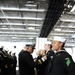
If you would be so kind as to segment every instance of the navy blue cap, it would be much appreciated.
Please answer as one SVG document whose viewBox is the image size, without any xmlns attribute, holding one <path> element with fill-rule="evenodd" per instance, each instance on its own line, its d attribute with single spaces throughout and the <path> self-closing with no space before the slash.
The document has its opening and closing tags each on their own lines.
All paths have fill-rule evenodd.
<svg viewBox="0 0 75 75">
<path fill-rule="evenodd" d="M 26 44 L 26 47 L 33 47 L 31 48 L 35 49 L 35 45 L 33 44 Z"/>
</svg>

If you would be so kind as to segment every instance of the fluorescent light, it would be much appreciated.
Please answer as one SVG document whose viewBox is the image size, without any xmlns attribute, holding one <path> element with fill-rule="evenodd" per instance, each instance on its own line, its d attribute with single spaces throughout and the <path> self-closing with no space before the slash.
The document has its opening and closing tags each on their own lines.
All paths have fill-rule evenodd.
<svg viewBox="0 0 75 75">
<path fill-rule="evenodd" d="M 18 37 L 12 37 L 12 39 L 18 39 Z"/>
<path fill-rule="evenodd" d="M 28 27 L 29 30 L 35 30 L 35 28 L 33 27 Z"/>
<path fill-rule="evenodd" d="M 35 39 L 33 37 L 29 37 L 28 39 Z"/>
<path fill-rule="evenodd" d="M 75 5 L 74 5 L 71 11 L 69 12 L 74 12 L 75 10 Z"/>
<path fill-rule="evenodd" d="M 57 31 L 61 31 L 61 29 L 57 28 L 53 30 Z"/>
<path fill-rule="evenodd" d="M 34 1 L 27 1 L 27 3 L 34 3 Z"/>
<path fill-rule="evenodd" d="M 36 7 L 38 5 L 32 4 L 25 4 L 25 6 L 30 7 Z"/>
<path fill-rule="evenodd" d="M 72 6 L 73 5 L 68 5 L 68 8 L 71 8 Z"/>
</svg>

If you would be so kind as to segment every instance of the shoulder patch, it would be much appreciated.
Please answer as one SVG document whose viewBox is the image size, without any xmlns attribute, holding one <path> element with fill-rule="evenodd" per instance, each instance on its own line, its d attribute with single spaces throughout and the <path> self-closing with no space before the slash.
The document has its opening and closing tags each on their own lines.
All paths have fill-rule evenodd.
<svg viewBox="0 0 75 75">
<path fill-rule="evenodd" d="M 66 65 L 69 66 L 71 62 L 70 59 L 71 58 L 66 58 Z"/>
</svg>

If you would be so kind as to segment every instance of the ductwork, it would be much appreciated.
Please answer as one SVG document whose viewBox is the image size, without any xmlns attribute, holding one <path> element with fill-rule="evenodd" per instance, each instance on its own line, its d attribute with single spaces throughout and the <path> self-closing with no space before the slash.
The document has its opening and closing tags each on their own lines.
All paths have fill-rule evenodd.
<svg viewBox="0 0 75 75">
<path fill-rule="evenodd" d="M 64 4 L 68 1 L 64 0 L 49 0 L 49 5 L 45 18 L 42 29 L 41 30 L 40 36 L 38 37 L 47 37 L 51 31 L 58 20 L 62 13 L 65 7 L 64 8 Z"/>
</svg>

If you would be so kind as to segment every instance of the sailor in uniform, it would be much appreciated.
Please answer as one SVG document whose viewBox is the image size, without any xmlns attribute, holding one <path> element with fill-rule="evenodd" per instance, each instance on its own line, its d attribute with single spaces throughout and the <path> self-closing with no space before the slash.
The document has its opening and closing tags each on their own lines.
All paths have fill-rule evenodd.
<svg viewBox="0 0 75 75">
<path fill-rule="evenodd" d="M 74 62 L 70 54 L 68 54 L 64 48 L 64 44 L 66 40 L 64 39 L 66 38 L 55 36 L 53 40 L 52 47 L 52 51 L 53 49 L 54 53 L 51 63 L 50 61 L 51 65 L 51 68 L 50 66 L 49 73 L 47 74 L 52 75 L 75 75 L 75 67 Z"/>
</svg>

